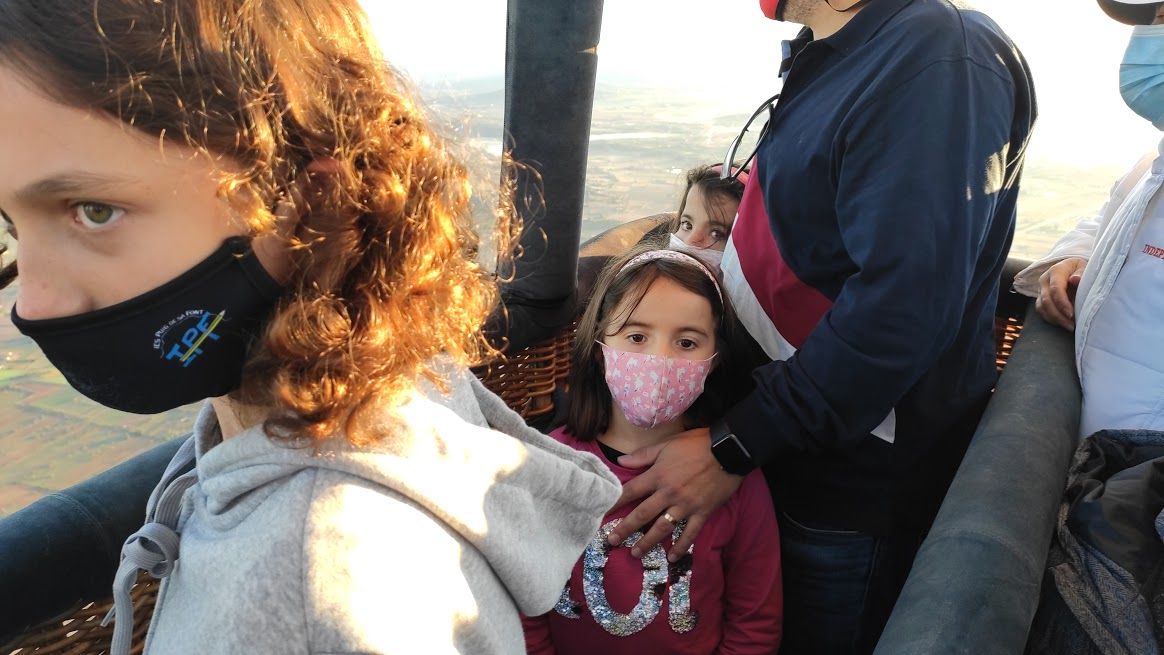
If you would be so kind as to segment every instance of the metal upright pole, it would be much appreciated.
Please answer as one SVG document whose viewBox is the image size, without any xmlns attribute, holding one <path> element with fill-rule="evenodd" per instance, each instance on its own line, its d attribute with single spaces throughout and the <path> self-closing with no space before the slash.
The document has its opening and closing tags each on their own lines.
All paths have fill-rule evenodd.
<svg viewBox="0 0 1164 655">
<path fill-rule="evenodd" d="M 508 0 L 505 118 L 506 139 L 515 160 L 535 171 L 518 174 L 517 203 L 523 226 L 521 241 L 523 256 L 499 271 L 511 280 L 503 286 L 502 296 L 509 320 L 495 320 L 490 333 L 508 338 L 510 352 L 546 338 L 573 317 L 586 168 L 603 4 L 602 0 Z"/>
</svg>

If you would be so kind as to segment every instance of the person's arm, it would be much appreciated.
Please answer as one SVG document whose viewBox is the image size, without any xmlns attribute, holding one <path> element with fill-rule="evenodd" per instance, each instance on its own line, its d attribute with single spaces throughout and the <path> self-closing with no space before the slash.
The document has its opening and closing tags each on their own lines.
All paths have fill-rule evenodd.
<svg viewBox="0 0 1164 655">
<path fill-rule="evenodd" d="M 820 451 L 864 439 L 951 344 L 962 323 L 973 274 L 983 259 L 996 260 L 1006 253 L 985 251 L 1000 189 L 1016 183 L 1006 162 L 1020 153 L 1009 152 L 1015 97 L 1013 82 L 966 60 L 937 60 L 869 106 L 857 108 L 840 133 L 836 144 L 837 219 L 844 246 L 855 267 L 828 311 L 794 357 L 757 369 L 757 389 L 728 412 L 727 422 L 760 465 L 788 451 Z"/>
<path fill-rule="evenodd" d="M 527 655 L 554 655 L 555 651 L 552 641 L 548 615 L 531 616 L 521 616 L 524 633 Z"/>
<path fill-rule="evenodd" d="M 1130 192 L 1149 169 L 1156 155 L 1152 155 L 1141 158 L 1134 167 L 1114 184 L 1107 201 L 1096 215 L 1084 218 L 1070 231 L 1062 236 L 1045 256 L 1035 261 L 1016 276 L 1014 282 L 1014 291 L 1033 298 L 1040 296 L 1040 279 L 1047 270 L 1065 259 L 1072 258 L 1089 259 L 1093 251 L 1098 237 L 1104 230 L 1116 212 L 1120 208 Z"/>
<path fill-rule="evenodd" d="M 1036 298 L 1035 307 L 1044 320 L 1068 330 L 1074 330 L 1075 295 L 1097 241 L 1106 230 L 1113 217 L 1121 208 L 1132 190 L 1151 166 L 1153 157 L 1146 157 L 1114 186 L 1108 201 L 1096 217 L 1085 219 L 1057 242 L 1048 255 L 1030 265 L 1016 276 L 1013 285 L 1015 291 Z"/>
<path fill-rule="evenodd" d="M 767 655 L 778 651 L 782 635 L 783 605 L 778 526 L 769 491 L 762 475 L 757 471 L 746 476 L 739 490 L 735 532 L 723 552 L 723 564 L 725 577 L 723 634 L 718 651 L 719 655 Z"/>
<path fill-rule="evenodd" d="M 1071 331 L 1074 331 L 1074 309 L 1076 294 L 1088 260 L 1077 256 L 1072 256 L 1058 261 L 1045 270 L 1038 278 L 1039 289 L 1035 304 L 1036 309 L 1043 319 Z"/>
<path fill-rule="evenodd" d="M 1037 298 L 1040 294 L 1041 286 L 1040 281 L 1045 273 L 1054 266 L 1067 259 L 1077 258 L 1086 262 L 1092 253 L 1104 215 L 1102 213 L 1096 216 L 1082 219 L 1071 231 L 1062 236 L 1045 256 L 1033 262 L 1016 275 L 1013 284 L 1014 291 L 1032 298 Z M 1111 201 L 1103 207 L 1105 212 Z"/>
</svg>

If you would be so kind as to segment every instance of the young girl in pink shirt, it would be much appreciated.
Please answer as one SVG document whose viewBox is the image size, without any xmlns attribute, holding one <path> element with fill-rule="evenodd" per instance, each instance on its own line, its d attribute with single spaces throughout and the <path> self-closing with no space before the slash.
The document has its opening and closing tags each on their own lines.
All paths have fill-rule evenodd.
<svg viewBox="0 0 1164 655">
<path fill-rule="evenodd" d="M 685 557 L 669 564 L 665 554 L 672 544 L 662 544 L 636 558 L 630 553 L 641 532 L 614 548 L 606 543 L 610 531 L 633 508 L 633 504 L 612 510 L 577 564 L 554 611 L 524 620 L 528 653 L 545 654 L 756 654 L 777 652 L 781 638 L 782 604 L 778 528 L 768 488 L 760 472 L 751 472 L 725 505 L 711 516 Z M 745 366 L 736 363 L 740 349 L 734 319 L 714 273 L 693 256 L 665 248 L 632 253 L 605 271 L 578 329 L 571 374 L 571 404 L 566 425 L 550 434 L 563 443 L 598 456 L 624 484 L 643 471 L 619 465 L 621 455 L 665 442 L 683 431 L 706 424 L 732 401 L 750 377 Z M 663 517 L 674 522 L 673 542 L 686 526 L 681 517 Z"/>
</svg>

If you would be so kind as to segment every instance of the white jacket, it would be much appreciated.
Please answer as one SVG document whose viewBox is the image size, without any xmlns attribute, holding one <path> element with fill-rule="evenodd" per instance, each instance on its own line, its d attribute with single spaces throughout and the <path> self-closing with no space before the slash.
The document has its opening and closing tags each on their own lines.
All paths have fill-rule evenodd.
<svg viewBox="0 0 1164 655">
<path fill-rule="evenodd" d="M 1077 369 L 1080 373 L 1084 399 L 1084 414 L 1120 415 L 1118 408 L 1107 408 L 1102 412 L 1088 412 L 1089 397 L 1095 403 L 1101 395 L 1107 403 L 1112 402 L 1111 394 L 1097 394 L 1096 389 L 1107 389 L 1117 384 L 1130 389 L 1142 389 L 1148 393 L 1158 386 L 1164 373 L 1131 365 L 1120 372 L 1145 379 L 1089 380 L 1084 374 L 1084 357 L 1092 337 L 1093 322 L 1111 291 L 1127 259 L 1138 231 L 1146 216 L 1151 215 L 1158 220 L 1164 220 L 1160 191 L 1164 180 L 1164 140 L 1157 155 L 1142 158 L 1133 169 L 1116 183 L 1107 202 L 1097 216 L 1082 220 L 1074 229 L 1059 240 L 1048 254 L 1019 273 L 1014 282 L 1015 291 L 1036 298 L 1039 292 L 1039 277 L 1054 264 L 1071 257 L 1080 257 L 1088 261 L 1076 294 L 1075 305 L 1075 349 Z M 1105 425 L 1101 428 L 1127 428 L 1148 427 L 1144 425 Z M 1090 431 L 1085 417 L 1081 431 Z"/>
</svg>

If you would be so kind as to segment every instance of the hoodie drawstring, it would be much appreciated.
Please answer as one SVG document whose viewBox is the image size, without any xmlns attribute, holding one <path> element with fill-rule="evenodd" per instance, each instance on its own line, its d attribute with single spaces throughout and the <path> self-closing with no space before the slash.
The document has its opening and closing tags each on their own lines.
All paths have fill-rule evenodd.
<svg viewBox="0 0 1164 655">
<path fill-rule="evenodd" d="M 114 606 L 101 622 L 104 627 L 114 620 L 114 631 L 110 648 L 111 655 L 129 655 L 134 623 L 133 617 L 134 609 L 130 591 L 140 569 L 161 580 L 171 573 L 178 558 L 180 537 L 177 530 L 182 498 L 186 490 L 197 482 L 197 470 L 191 469 L 182 474 L 195 460 L 194 438 L 190 437 L 177 451 L 147 503 L 145 525 L 127 539 L 122 548 L 120 563 L 113 582 Z"/>
</svg>

